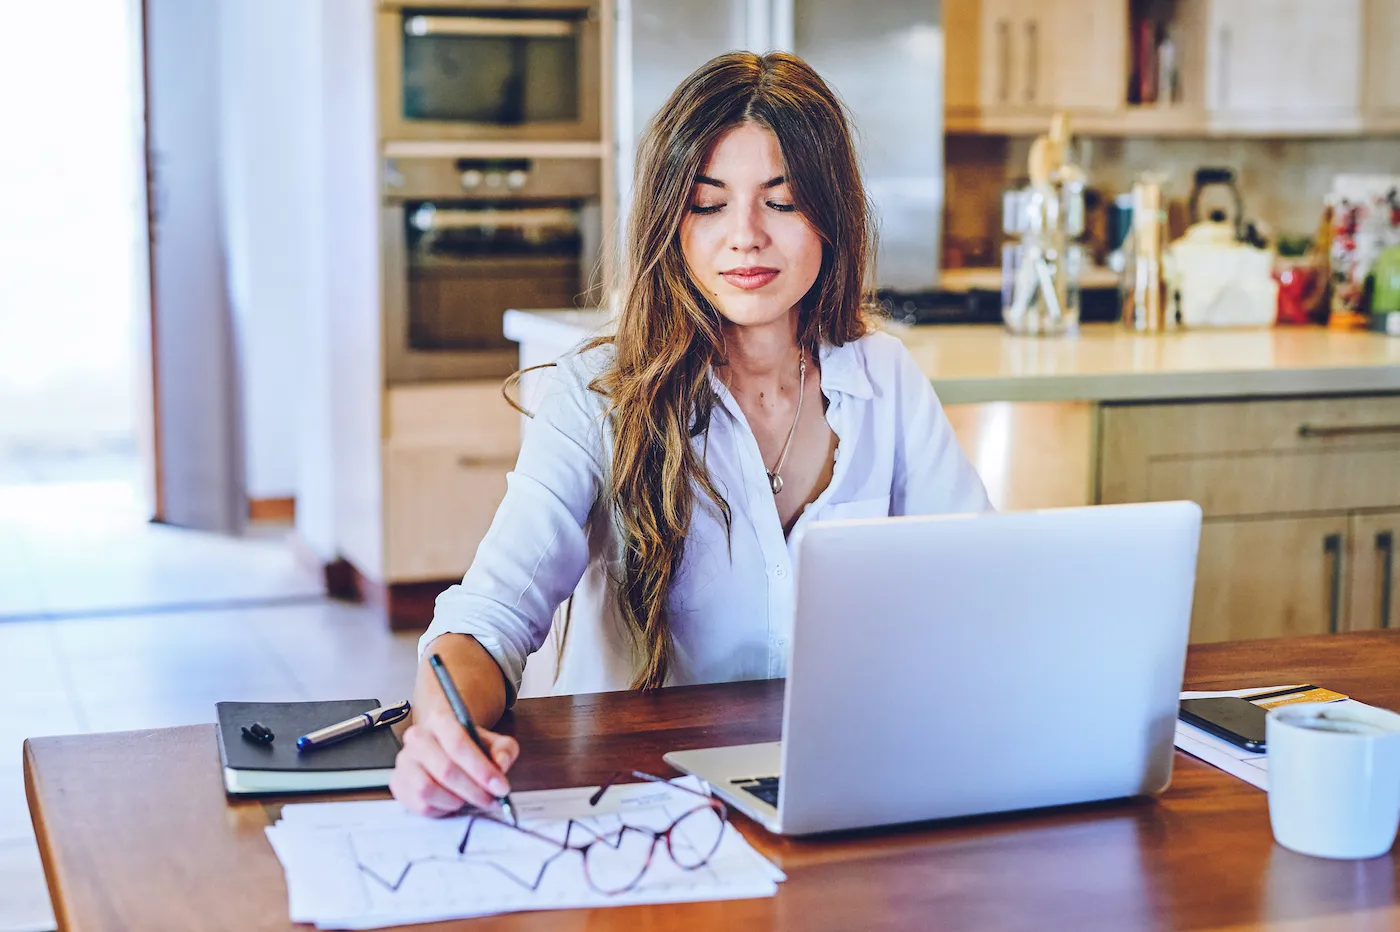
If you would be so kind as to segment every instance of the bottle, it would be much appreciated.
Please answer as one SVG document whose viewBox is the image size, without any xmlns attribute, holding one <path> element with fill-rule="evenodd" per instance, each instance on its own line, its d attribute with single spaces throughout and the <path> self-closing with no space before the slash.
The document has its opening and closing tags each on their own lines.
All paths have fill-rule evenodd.
<svg viewBox="0 0 1400 932">
<path fill-rule="evenodd" d="M 1169 34 L 1164 36 L 1157 49 L 1158 71 L 1158 91 L 1157 102 L 1159 106 L 1171 106 L 1180 102 L 1180 78 L 1177 47 L 1175 40 Z"/>
<path fill-rule="evenodd" d="M 1175 316 L 1167 313 L 1165 288 L 1162 273 L 1162 258 L 1167 236 L 1166 218 L 1160 181 L 1150 176 L 1145 176 L 1134 183 L 1132 190 L 1132 221 L 1124 283 L 1122 321 L 1128 328 L 1141 332 L 1157 332 L 1176 328 Z"/>
<path fill-rule="evenodd" d="M 1400 336 L 1400 245 L 1393 245 L 1381 252 L 1374 262 L 1367 276 L 1367 288 L 1370 300 L 1370 329 L 1392 336 Z"/>
</svg>

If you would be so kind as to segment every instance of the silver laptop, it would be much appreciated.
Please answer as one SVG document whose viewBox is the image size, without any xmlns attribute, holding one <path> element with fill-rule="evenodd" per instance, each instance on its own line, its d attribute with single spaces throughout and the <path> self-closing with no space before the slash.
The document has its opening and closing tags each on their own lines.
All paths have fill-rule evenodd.
<svg viewBox="0 0 1400 932">
<path fill-rule="evenodd" d="M 796 544 L 796 597 L 781 742 L 667 753 L 668 764 L 706 780 L 722 798 L 775 833 L 802 834 L 1069 804 L 1160 792 L 1170 782 L 1174 732 L 1190 619 L 1202 511 L 1192 502 L 1169 502 L 977 516 L 947 516 L 814 522 Z"/>
</svg>

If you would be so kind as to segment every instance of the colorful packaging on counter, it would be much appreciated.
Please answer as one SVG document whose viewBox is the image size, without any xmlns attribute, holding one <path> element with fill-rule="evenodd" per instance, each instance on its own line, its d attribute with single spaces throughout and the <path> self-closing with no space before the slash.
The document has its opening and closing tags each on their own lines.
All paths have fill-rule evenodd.
<svg viewBox="0 0 1400 932">
<path fill-rule="evenodd" d="M 1337 175 L 1328 202 L 1332 209 L 1332 237 L 1330 261 L 1332 291 L 1331 312 L 1334 318 L 1351 319 L 1364 326 L 1366 278 L 1379 255 L 1388 248 L 1400 244 L 1400 175 Z"/>
</svg>

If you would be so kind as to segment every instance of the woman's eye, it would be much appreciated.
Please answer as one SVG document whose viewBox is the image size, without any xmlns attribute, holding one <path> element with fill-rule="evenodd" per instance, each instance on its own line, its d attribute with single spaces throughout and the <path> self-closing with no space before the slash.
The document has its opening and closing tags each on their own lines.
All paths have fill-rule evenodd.
<svg viewBox="0 0 1400 932">
<path fill-rule="evenodd" d="M 786 203 L 768 202 L 766 205 L 775 210 L 782 212 L 791 212 L 795 211 L 795 204 L 791 203 Z"/>
<path fill-rule="evenodd" d="M 689 209 L 691 213 L 698 214 L 713 214 L 718 212 L 724 205 L 714 205 L 704 206 L 691 204 Z"/>
</svg>

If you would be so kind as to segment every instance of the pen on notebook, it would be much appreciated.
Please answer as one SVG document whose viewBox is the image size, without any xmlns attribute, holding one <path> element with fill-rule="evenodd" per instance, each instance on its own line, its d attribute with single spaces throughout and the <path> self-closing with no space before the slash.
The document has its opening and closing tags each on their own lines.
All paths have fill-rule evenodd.
<svg viewBox="0 0 1400 932">
<path fill-rule="evenodd" d="M 381 726 L 393 724 L 405 718 L 411 710 L 409 701 L 405 700 L 394 705 L 381 707 L 311 732 L 298 738 L 296 744 L 298 751 L 314 750 Z"/>
<path fill-rule="evenodd" d="M 491 754 L 478 733 L 469 711 L 439 655 L 433 654 L 430 658 L 430 665 L 456 718 L 472 741 L 488 759 L 492 760 Z M 508 792 L 499 799 L 503 809 L 513 823 L 519 824 Z"/>
</svg>

